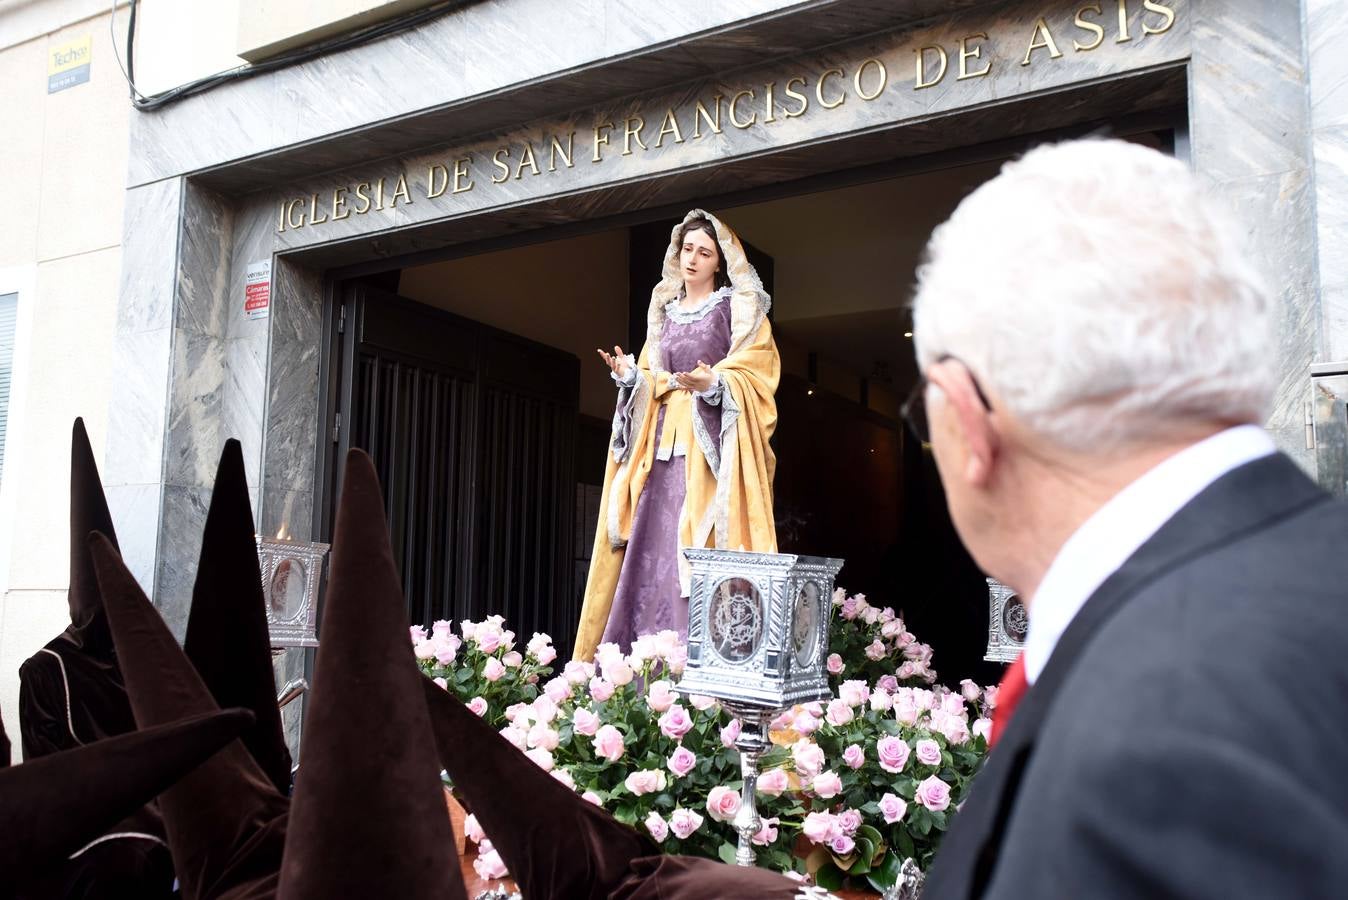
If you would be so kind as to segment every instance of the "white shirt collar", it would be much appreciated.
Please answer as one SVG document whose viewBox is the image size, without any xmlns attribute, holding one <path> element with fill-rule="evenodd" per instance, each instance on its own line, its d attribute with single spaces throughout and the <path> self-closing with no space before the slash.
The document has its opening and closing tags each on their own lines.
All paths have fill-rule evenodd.
<svg viewBox="0 0 1348 900">
<path fill-rule="evenodd" d="M 1078 528 L 1060 549 L 1043 578 L 1031 602 L 1029 628 L 1023 653 L 1027 681 L 1033 684 L 1043 670 L 1063 632 L 1092 594 L 1139 548 L 1192 499 L 1220 477 L 1242 465 L 1275 452 L 1275 445 L 1264 430 L 1254 425 L 1243 425 L 1225 430 L 1183 450 L 1161 462 L 1110 499 Z"/>
</svg>

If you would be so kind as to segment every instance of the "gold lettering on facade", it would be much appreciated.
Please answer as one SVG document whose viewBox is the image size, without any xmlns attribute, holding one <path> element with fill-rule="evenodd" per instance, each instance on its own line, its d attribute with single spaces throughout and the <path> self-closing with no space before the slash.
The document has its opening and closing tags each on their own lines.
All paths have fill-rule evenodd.
<svg viewBox="0 0 1348 900">
<path fill-rule="evenodd" d="M 843 69 L 831 68 L 821 74 L 816 85 L 816 98 L 821 106 L 826 109 L 831 109 L 841 105 L 845 102 L 846 96 L 845 88 L 840 92 L 836 100 L 829 102 L 824 99 L 824 92 L 827 80 L 831 77 L 835 76 L 840 78 L 844 77 Z"/>
<path fill-rule="evenodd" d="M 742 99 L 746 97 L 751 100 L 756 96 L 754 90 L 741 90 L 734 95 L 729 104 L 728 111 L 731 124 L 735 127 L 741 129 L 745 129 L 753 125 L 757 122 L 757 112 L 751 113 L 748 119 L 741 121 L 737 114 L 737 103 Z"/>
<path fill-rule="evenodd" d="M 509 177 L 510 173 L 510 169 L 507 163 L 501 159 L 503 153 L 508 160 L 510 153 L 508 147 L 503 147 L 496 150 L 492 157 L 493 166 L 499 170 L 499 175 L 493 175 L 490 181 L 494 184 L 499 184 L 505 182 Z"/>
<path fill-rule="evenodd" d="M 381 211 L 385 208 L 384 203 L 385 178 L 381 177 L 375 185 L 376 189 L 376 202 L 374 207 L 376 211 Z"/>
<path fill-rule="evenodd" d="M 1115 43 L 1122 43 L 1131 41 L 1132 39 L 1129 29 L 1129 15 L 1127 7 L 1127 0 L 1117 0 L 1118 36 Z"/>
<path fill-rule="evenodd" d="M 334 220 L 341 220 L 349 217 L 351 214 L 350 210 L 346 209 L 346 195 L 349 190 L 345 187 L 340 187 L 333 190 L 331 218 Z"/>
<path fill-rule="evenodd" d="M 776 122 L 774 94 L 775 81 L 767 83 L 764 87 L 765 91 L 765 117 L 763 120 L 764 124 Z"/>
<path fill-rule="evenodd" d="M 696 103 L 693 138 L 698 139 L 702 138 L 701 127 L 701 122 L 706 121 L 713 133 L 720 134 L 722 130 L 721 123 L 721 103 L 724 97 L 720 94 L 716 94 L 713 98 L 715 106 L 715 115 L 714 120 L 700 100 Z"/>
<path fill-rule="evenodd" d="M 400 174 L 395 185 L 395 189 L 390 201 L 390 208 L 396 208 L 399 202 L 400 196 L 403 203 L 411 203 L 412 199 L 406 181 L 405 174 Z"/>
<path fill-rule="evenodd" d="M 956 81 L 985 76 L 990 72 L 992 65 L 990 59 L 981 70 L 970 71 L 967 66 L 969 59 L 982 59 L 982 46 L 978 45 L 970 49 L 967 42 L 976 39 L 985 41 L 989 39 L 986 33 L 979 32 L 960 39 L 959 50 L 959 73 Z"/>
<path fill-rule="evenodd" d="M 947 71 L 948 65 L 948 58 L 945 49 L 938 45 L 931 45 L 922 47 L 914 51 L 916 56 L 916 73 L 915 90 L 933 87 L 942 81 Z M 939 65 L 935 77 L 930 80 L 925 80 L 927 67 L 926 62 L 928 51 L 934 51 L 938 56 Z"/>
<path fill-rule="evenodd" d="M 808 98 L 806 94 L 793 90 L 791 85 L 798 84 L 803 87 L 807 82 L 807 78 L 800 76 L 790 78 L 785 84 L 784 89 L 787 96 L 799 102 L 799 108 L 794 111 L 784 109 L 784 117 L 793 118 L 803 115 L 808 109 Z"/>
<path fill-rule="evenodd" d="M 602 161 L 601 146 L 607 146 L 609 143 L 609 136 L 606 131 L 612 130 L 614 126 L 611 121 L 595 126 L 593 132 L 593 152 L 592 163 L 598 163 Z"/>
<path fill-rule="evenodd" d="M 1170 8 L 1161 3 L 1154 0 L 1144 0 L 1143 5 L 1146 11 L 1160 14 L 1164 19 L 1164 24 L 1159 27 L 1152 27 L 1144 21 L 1142 25 L 1143 35 L 1157 35 L 1165 33 L 1174 25 L 1176 17 L 1175 12 Z"/>
<path fill-rule="evenodd" d="M 1032 54 L 1035 49 L 1045 48 L 1049 50 L 1052 59 L 1059 59 L 1063 55 L 1058 48 L 1047 23 L 1045 17 L 1040 17 L 1035 24 L 1035 29 L 1030 43 L 1021 65 L 1026 66 L 1031 64 Z"/>
<path fill-rule="evenodd" d="M 442 164 L 433 164 L 428 167 L 427 189 L 426 194 L 427 199 L 435 199 L 442 195 L 448 188 L 448 169 Z M 437 188 L 437 174 L 440 180 Z"/>
<path fill-rule="evenodd" d="M 1100 25 L 1085 18 L 1087 12 L 1092 11 L 1097 15 L 1103 14 L 1100 2 L 1083 5 L 1076 13 L 1074 23 L 1076 27 L 1084 31 L 1094 34 L 1094 38 L 1090 43 L 1084 44 L 1074 38 L 1073 45 L 1076 52 L 1087 52 L 1098 48 L 1105 41 L 1105 29 Z"/>
<path fill-rule="evenodd" d="M 674 139 L 674 143 L 683 143 L 684 139 L 681 133 L 674 110 L 671 106 L 667 110 L 654 146 L 658 148 L 662 147 L 666 136 L 673 134 Z"/>
<path fill-rule="evenodd" d="M 471 156 L 460 158 L 455 160 L 453 174 L 453 184 L 452 193 L 456 194 L 472 190 L 474 185 L 470 179 L 465 182 L 469 173 L 468 167 L 471 163 Z"/>
<path fill-rule="evenodd" d="M 854 88 L 857 94 L 862 100 L 869 101 L 873 100 L 881 95 L 887 85 L 887 70 L 883 62 L 873 57 L 865 60 L 860 64 L 854 76 Z M 863 76 L 869 66 L 873 66 L 876 71 L 877 82 L 874 91 L 868 92 L 863 88 Z"/>
<path fill-rule="evenodd" d="M 519 162 L 516 167 L 514 178 L 518 180 L 522 177 L 522 172 L 526 166 L 530 168 L 533 175 L 537 175 L 541 174 L 540 170 L 536 162 L 531 142 L 526 140 L 524 144 L 524 151 Z"/>
<path fill-rule="evenodd" d="M 632 155 L 631 143 L 634 138 L 638 147 L 643 150 L 649 149 L 639 135 L 645 126 L 645 119 L 639 115 L 627 119 L 625 123 L 622 156 Z M 635 128 L 632 123 L 636 123 Z"/>
<path fill-rule="evenodd" d="M 318 219 L 318 195 L 314 193 L 310 195 L 310 211 L 308 219 L 310 225 L 315 225 L 328 221 L 328 217 L 325 213 L 322 219 Z"/>
<path fill-rule="evenodd" d="M 284 200 L 280 204 L 278 214 L 277 233 L 283 233 L 286 229 L 285 223 L 286 203 Z"/>
<path fill-rule="evenodd" d="M 305 224 L 303 210 L 303 205 L 304 201 L 301 199 L 295 199 L 287 202 L 285 216 L 287 225 L 293 229 L 303 227 Z M 294 217 L 294 213 L 297 207 L 300 211 L 300 215 L 298 221 Z"/>
<path fill-rule="evenodd" d="M 551 138 L 551 145 L 549 155 L 549 172 L 556 171 L 556 158 L 560 155 L 566 168 L 573 168 L 573 156 L 575 132 L 571 131 L 568 135 L 566 148 L 563 149 L 559 140 L 554 134 Z"/>
<path fill-rule="evenodd" d="M 355 214 L 362 215 L 368 212 L 371 207 L 371 200 L 368 194 L 368 190 L 371 185 L 367 182 L 360 182 L 354 187 L 354 192 L 358 201 L 363 202 L 364 205 L 354 209 Z"/>
</svg>

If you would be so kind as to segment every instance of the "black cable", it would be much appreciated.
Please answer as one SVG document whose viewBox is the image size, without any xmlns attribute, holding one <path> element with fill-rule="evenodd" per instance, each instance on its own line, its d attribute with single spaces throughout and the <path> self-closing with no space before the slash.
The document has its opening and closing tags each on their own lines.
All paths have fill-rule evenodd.
<svg viewBox="0 0 1348 900">
<path fill-rule="evenodd" d="M 127 80 L 133 106 L 140 111 L 152 111 L 187 97 L 204 92 L 222 84 L 266 73 L 375 40 L 397 32 L 413 28 L 460 8 L 465 7 L 479 0 L 448 0 L 426 9 L 380 23 L 252 65 L 242 66 L 198 79 L 154 95 L 145 96 L 135 88 L 133 54 L 137 1 L 129 0 L 130 13 L 124 74 Z"/>
</svg>

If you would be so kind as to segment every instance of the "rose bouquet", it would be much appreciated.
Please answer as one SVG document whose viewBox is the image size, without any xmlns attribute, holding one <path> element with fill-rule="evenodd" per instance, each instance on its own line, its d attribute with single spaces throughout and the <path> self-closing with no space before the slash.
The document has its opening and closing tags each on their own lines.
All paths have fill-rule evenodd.
<svg viewBox="0 0 1348 900">
<path fill-rule="evenodd" d="M 873 683 L 886 676 L 905 686 L 927 686 L 936 682 L 936 674 L 930 665 L 933 651 L 930 645 L 919 642 L 892 608 L 880 608 L 869 604 L 864 594 L 848 596 L 843 588 L 837 588 L 833 593 L 829 638 L 830 653 L 827 663 L 831 683 L 836 690 L 843 680 L 862 680 Z"/>
<path fill-rule="evenodd" d="M 530 701 L 539 695 L 538 682 L 552 673 L 550 665 L 558 655 L 548 635 L 535 633 L 522 653 L 515 648 L 515 633 L 504 628 L 504 617 L 494 615 L 479 623 L 466 620 L 460 623 L 461 636 L 454 633 L 452 623 L 442 620 L 434 623 L 429 634 L 421 625 L 411 627 L 412 644 L 421 670 L 443 688 L 452 691 L 475 713 L 497 727 L 505 724 L 505 710 L 513 704 Z"/>
</svg>

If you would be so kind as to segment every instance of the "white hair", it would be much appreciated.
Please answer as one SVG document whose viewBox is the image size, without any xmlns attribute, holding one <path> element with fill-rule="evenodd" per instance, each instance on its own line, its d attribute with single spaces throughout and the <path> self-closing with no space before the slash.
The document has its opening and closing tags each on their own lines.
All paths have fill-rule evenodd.
<svg viewBox="0 0 1348 900">
<path fill-rule="evenodd" d="M 1107 450 L 1154 436 L 1177 424 L 1199 421 L 1263 422 L 1276 378 L 1272 297 L 1233 217 L 1211 199 L 1185 164 L 1154 150 L 1117 140 L 1087 140 L 1040 147 L 1006 165 L 998 176 L 975 190 L 933 234 L 918 276 L 914 307 L 915 346 L 922 370 L 945 355 L 955 356 L 1024 425 L 1056 444 L 1074 450 Z"/>
</svg>

